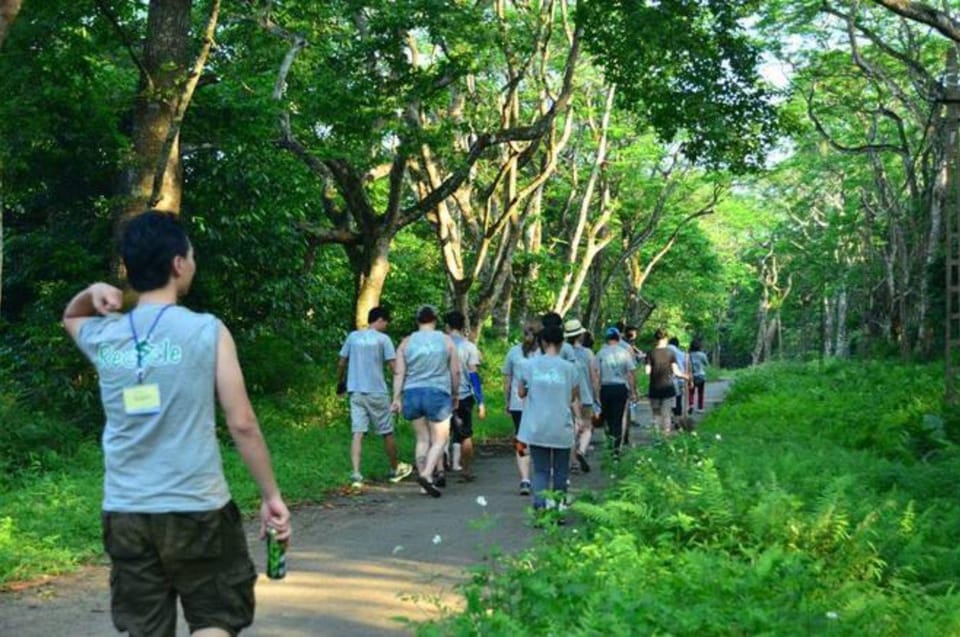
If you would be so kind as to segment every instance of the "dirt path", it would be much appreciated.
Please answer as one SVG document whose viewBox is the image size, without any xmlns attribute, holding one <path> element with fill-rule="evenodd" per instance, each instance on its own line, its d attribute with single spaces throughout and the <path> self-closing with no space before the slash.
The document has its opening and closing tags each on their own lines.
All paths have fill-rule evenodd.
<svg viewBox="0 0 960 637">
<path fill-rule="evenodd" d="M 288 554 L 289 575 L 283 581 L 271 581 L 262 576 L 257 583 L 257 618 L 253 627 L 242 634 L 261 637 L 360 637 L 409 635 L 411 631 L 398 617 L 416 621 L 437 616 L 440 608 L 455 608 L 461 603 L 454 586 L 466 578 L 466 567 L 481 562 L 494 549 L 510 553 L 528 546 L 539 532 L 529 526 L 527 510 L 529 499 L 518 495 L 515 461 L 505 447 L 483 448 L 477 460 L 477 481 L 466 485 L 451 481 L 442 499 L 421 496 L 415 483 L 370 486 L 363 495 L 335 498 L 324 506 L 303 507 L 294 513 L 296 539 Z M 107 567 L 89 567 L 78 574 L 54 579 L 27 590 L 0 595 L 0 635 L 98 637 L 116 634 L 110 621 Z M 588 474 L 573 476 L 573 493 L 603 486 L 604 472 L 596 469 Z M 723 398 L 727 383 L 710 383 L 707 394 L 708 409 Z M 258 569 L 263 572 L 263 548 L 249 527 L 248 534 Z M 183 624 L 177 634 L 188 634 Z"/>
</svg>

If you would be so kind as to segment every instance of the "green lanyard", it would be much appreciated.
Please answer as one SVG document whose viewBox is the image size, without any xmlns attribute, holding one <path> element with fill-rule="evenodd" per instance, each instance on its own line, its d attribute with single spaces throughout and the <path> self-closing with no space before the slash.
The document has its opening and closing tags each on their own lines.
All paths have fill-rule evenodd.
<svg viewBox="0 0 960 637">
<path fill-rule="evenodd" d="M 139 385 L 143 383 L 145 372 L 143 365 L 143 351 L 147 345 L 160 319 L 166 311 L 173 305 L 167 303 L 159 312 L 155 318 L 148 331 L 144 340 L 140 342 L 133 320 L 133 310 L 128 315 L 129 324 L 133 335 L 136 354 L 137 356 L 137 376 Z"/>
</svg>

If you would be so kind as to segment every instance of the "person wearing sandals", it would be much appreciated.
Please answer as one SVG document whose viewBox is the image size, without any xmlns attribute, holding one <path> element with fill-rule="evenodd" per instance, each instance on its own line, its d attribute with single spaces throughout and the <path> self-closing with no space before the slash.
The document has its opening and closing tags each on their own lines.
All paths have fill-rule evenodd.
<svg viewBox="0 0 960 637">
<path fill-rule="evenodd" d="M 580 382 L 579 387 L 581 408 L 577 418 L 576 439 L 574 450 L 574 455 L 580 470 L 584 473 L 590 472 L 590 466 L 587 461 L 586 456 L 592 437 L 594 406 L 593 388 L 598 382 L 596 369 L 593 364 L 594 355 L 591 350 L 583 346 L 582 341 L 586 331 L 579 320 L 571 319 L 564 324 L 564 336 L 568 344 L 573 347 Z"/>
<path fill-rule="evenodd" d="M 420 306 L 416 314 L 417 330 L 403 340 L 396 353 L 393 410 L 412 422 L 416 437 L 416 464 L 418 472 L 417 481 L 426 494 L 439 498 L 442 494 L 438 487 L 445 486 L 445 478 L 441 472 L 435 482 L 433 479 L 434 472 L 442 468 L 442 457 L 449 437 L 451 416 L 458 404 L 457 390 L 460 382 L 460 367 L 455 345 L 449 336 L 437 330 L 437 312 L 433 306 Z"/>
<path fill-rule="evenodd" d="M 605 333 L 606 343 L 595 356 L 594 365 L 598 380 L 598 393 L 602 416 L 615 459 L 619 457 L 620 449 L 627 437 L 625 415 L 628 400 L 636 401 L 635 374 L 636 364 L 632 353 L 620 345 L 620 333 L 617 327 L 609 327 Z"/>
<path fill-rule="evenodd" d="M 575 414 L 579 413 L 579 374 L 575 365 L 562 359 L 559 354 L 564 341 L 562 327 L 552 326 L 543 329 L 540 336 L 544 354 L 531 359 L 519 369 L 518 392 L 525 402 L 517 439 L 527 445 L 533 463 L 533 506 L 536 512 L 544 510 L 547 505 L 546 493 L 552 485 L 554 491 L 566 493 L 571 450 L 575 435 Z"/>
<path fill-rule="evenodd" d="M 481 380 L 478 372 L 481 356 L 477 346 L 463 335 L 465 317 L 462 312 L 454 310 L 444 316 L 448 334 L 455 344 L 461 367 L 460 381 L 458 394 L 459 402 L 453 417 L 454 469 L 457 470 L 459 460 L 460 482 L 471 482 L 474 478 L 472 471 L 473 451 L 472 438 L 473 434 L 472 423 L 474 405 L 478 405 L 478 415 L 483 420 L 486 416 Z M 455 450 L 459 444 L 459 455 Z"/>
<path fill-rule="evenodd" d="M 506 410 L 513 420 L 515 437 L 519 430 L 525 401 L 519 396 L 519 384 L 518 379 L 521 368 L 532 358 L 538 355 L 539 351 L 538 335 L 542 329 L 542 325 L 538 319 L 527 322 L 524 326 L 522 342 L 512 347 L 508 352 L 501 370 L 503 375 Z M 518 470 L 520 475 L 520 495 L 529 495 L 532 489 L 531 476 L 531 460 L 524 444 L 517 440 L 515 446 Z"/>
</svg>

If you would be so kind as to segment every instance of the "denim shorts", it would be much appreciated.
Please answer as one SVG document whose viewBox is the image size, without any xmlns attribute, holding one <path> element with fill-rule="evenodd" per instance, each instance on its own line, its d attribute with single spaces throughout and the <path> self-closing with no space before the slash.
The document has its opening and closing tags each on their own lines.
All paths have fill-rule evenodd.
<svg viewBox="0 0 960 637">
<path fill-rule="evenodd" d="M 403 417 L 408 420 L 414 420 L 425 417 L 429 422 L 440 422 L 452 417 L 452 398 L 450 393 L 434 388 L 419 387 L 403 390 Z"/>
</svg>

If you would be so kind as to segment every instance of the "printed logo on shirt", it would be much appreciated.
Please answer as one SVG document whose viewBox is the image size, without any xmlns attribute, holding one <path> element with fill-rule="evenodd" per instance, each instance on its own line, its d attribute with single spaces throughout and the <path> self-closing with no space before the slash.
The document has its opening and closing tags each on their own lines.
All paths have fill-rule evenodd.
<svg viewBox="0 0 960 637">
<path fill-rule="evenodd" d="M 544 370 L 534 370 L 532 375 L 533 381 L 537 383 L 554 384 L 563 384 L 566 382 L 566 378 L 556 369 L 551 368 Z"/>
<path fill-rule="evenodd" d="M 175 366 L 181 363 L 183 355 L 182 347 L 171 342 L 168 337 L 157 343 L 150 341 L 141 343 L 140 347 L 144 368 L 153 367 Z M 98 367 L 108 368 L 137 369 L 137 352 L 133 344 L 123 348 L 117 348 L 109 344 L 102 344 L 97 348 L 96 363 Z"/>
</svg>

